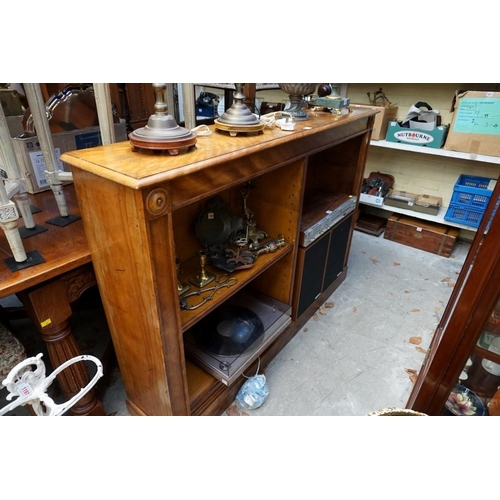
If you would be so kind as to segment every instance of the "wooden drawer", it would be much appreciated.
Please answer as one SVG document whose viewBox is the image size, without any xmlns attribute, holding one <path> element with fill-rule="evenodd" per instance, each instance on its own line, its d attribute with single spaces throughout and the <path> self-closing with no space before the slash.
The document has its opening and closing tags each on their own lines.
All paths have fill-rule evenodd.
<svg viewBox="0 0 500 500">
<path fill-rule="evenodd" d="M 393 215 L 388 219 L 384 234 L 384 238 L 412 247 L 416 248 L 445 257 L 449 257 L 452 251 L 459 233 L 458 229 L 444 225 L 400 215 Z"/>
</svg>

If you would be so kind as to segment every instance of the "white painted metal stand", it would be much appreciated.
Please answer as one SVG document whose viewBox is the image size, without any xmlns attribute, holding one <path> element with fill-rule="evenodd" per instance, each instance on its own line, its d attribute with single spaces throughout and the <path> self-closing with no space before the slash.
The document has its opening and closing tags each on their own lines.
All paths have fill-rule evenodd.
<svg viewBox="0 0 500 500">
<path fill-rule="evenodd" d="M 166 87 L 165 98 L 167 106 L 168 113 L 175 117 L 175 112 L 174 114 L 175 109 L 174 98 L 174 83 L 166 83 Z"/>
<path fill-rule="evenodd" d="M 27 260 L 27 256 L 25 252 L 19 231 L 18 224 L 19 215 L 15 204 L 8 198 L 3 181 L 0 181 L 0 226 L 4 232 L 16 262 L 23 262 Z"/>
<path fill-rule="evenodd" d="M 196 109 L 194 99 L 194 83 L 182 83 L 183 103 L 184 119 L 185 127 L 191 130 L 196 127 Z"/>
<path fill-rule="evenodd" d="M 0 416 L 4 415 L 19 406 L 31 405 L 37 416 L 60 416 L 70 409 L 73 405 L 88 393 L 103 375 L 103 366 L 99 359 L 90 355 L 81 355 L 73 358 L 60 365 L 49 377 L 45 377 L 45 365 L 41 359 L 42 352 L 35 357 L 28 358 L 14 367 L 2 383 L 8 390 L 10 394 L 5 398 L 9 401 L 16 397 L 14 401 L 0 410 Z M 88 360 L 96 364 L 97 370 L 93 378 L 80 392 L 64 403 L 56 404 L 46 392 L 55 379 L 57 375 L 69 366 L 75 363 Z M 35 365 L 35 370 L 27 370 L 31 365 Z"/>
<path fill-rule="evenodd" d="M 59 171 L 49 125 L 46 114 L 45 104 L 39 83 L 23 83 L 24 87 L 40 146 L 46 166 L 45 176 L 54 194 L 59 211 L 62 218 L 68 216 L 68 210 L 63 188 L 63 181 L 72 181 L 72 172 Z"/>
<path fill-rule="evenodd" d="M 0 226 L 4 231 L 13 255 L 16 262 L 25 262 L 27 258 L 19 231 L 18 224 L 19 215 L 17 209 L 18 208 L 21 213 L 26 228 L 34 228 L 35 224 L 29 205 L 26 182 L 22 176 L 15 155 L 12 145 L 9 129 L 3 110 L 0 105 L 0 159 L 7 173 L 8 181 L 0 180 Z M 17 207 L 11 200 L 13 197 L 17 203 Z"/>
<path fill-rule="evenodd" d="M 108 83 L 93 83 L 93 87 L 101 135 L 103 145 L 108 145 L 115 142 L 115 131 L 112 110 L 110 88 Z"/>
</svg>

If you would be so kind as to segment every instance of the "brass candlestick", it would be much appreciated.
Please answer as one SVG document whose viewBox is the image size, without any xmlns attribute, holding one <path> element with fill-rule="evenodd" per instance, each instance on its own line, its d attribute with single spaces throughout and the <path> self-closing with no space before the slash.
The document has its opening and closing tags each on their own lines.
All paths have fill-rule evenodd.
<svg viewBox="0 0 500 500">
<path fill-rule="evenodd" d="M 197 276 L 190 279 L 189 282 L 198 287 L 198 288 L 202 288 L 215 279 L 215 275 L 212 274 L 206 271 L 205 267 L 207 262 L 207 254 L 201 250 L 198 254 L 198 258 L 200 267 L 200 272 Z"/>
<path fill-rule="evenodd" d="M 191 288 L 187 283 L 181 282 L 180 278 L 181 270 L 180 265 L 181 263 L 179 259 L 176 259 L 176 263 L 177 281 L 177 290 L 179 295 L 181 295 L 188 291 Z"/>
</svg>

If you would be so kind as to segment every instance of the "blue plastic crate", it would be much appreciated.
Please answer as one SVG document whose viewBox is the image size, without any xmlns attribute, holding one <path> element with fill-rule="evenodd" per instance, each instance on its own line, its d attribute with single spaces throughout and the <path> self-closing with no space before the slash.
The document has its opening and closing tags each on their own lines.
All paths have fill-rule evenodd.
<svg viewBox="0 0 500 500">
<path fill-rule="evenodd" d="M 491 198 L 492 191 L 488 187 L 491 181 L 497 180 L 493 178 L 489 178 L 467 175 L 462 173 L 456 182 L 454 187 L 454 191 L 465 192 L 470 194 L 486 196 Z"/>
<path fill-rule="evenodd" d="M 485 210 L 489 202 L 491 195 L 487 196 L 483 194 L 473 194 L 468 192 L 458 191 L 454 191 L 451 198 L 451 204 L 463 206 L 461 207 L 466 208 L 470 208 L 474 210 Z"/>
<path fill-rule="evenodd" d="M 477 228 L 479 227 L 481 220 L 484 214 L 484 210 L 476 211 L 478 210 L 472 210 L 459 205 L 451 205 L 451 203 L 444 217 L 444 221 L 445 220 Z"/>
<path fill-rule="evenodd" d="M 486 210 L 473 210 L 463 206 L 450 204 L 450 205 L 444 217 L 444 220 L 450 221 L 478 228 L 480 224 L 485 211 Z M 491 221 L 495 215 L 500 205 L 500 197 L 499 197 L 494 208 L 486 229 L 488 231 Z"/>
</svg>

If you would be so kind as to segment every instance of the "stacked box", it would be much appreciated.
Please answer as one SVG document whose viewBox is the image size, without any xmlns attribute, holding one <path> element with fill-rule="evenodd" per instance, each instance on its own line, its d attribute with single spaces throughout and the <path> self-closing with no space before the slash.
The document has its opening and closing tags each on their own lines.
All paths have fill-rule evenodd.
<svg viewBox="0 0 500 500">
<path fill-rule="evenodd" d="M 458 179 L 455 185 L 450 204 L 444 219 L 450 221 L 478 228 L 491 197 L 495 179 L 468 175 L 462 174 Z"/>
</svg>

